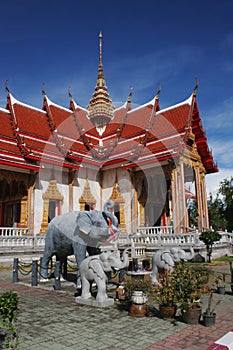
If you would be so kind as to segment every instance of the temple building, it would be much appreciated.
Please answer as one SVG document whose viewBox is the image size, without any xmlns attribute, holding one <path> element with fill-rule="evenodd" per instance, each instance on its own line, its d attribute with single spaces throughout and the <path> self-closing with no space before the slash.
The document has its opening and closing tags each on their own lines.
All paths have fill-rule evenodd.
<svg viewBox="0 0 233 350">
<path fill-rule="evenodd" d="M 43 99 L 41 109 L 23 103 L 14 98 L 7 86 L 7 99 L 5 108 L 0 108 L 0 187 L 0 209 L 1 227 L 26 227 L 29 234 L 45 233 L 49 222 L 54 216 L 74 210 L 102 210 L 104 202 L 108 199 L 115 200 L 115 210 L 122 234 L 136 233 L 138 227 L 172 227 L 173 233 L 188 232 L 190 228 L 188 213 L 188 204 L 191 197 L 196 201 L 198 213 L 198 231 L 209 227 L 205 179 L 206 175 L 218 171 L 207 142 L 207 138 L 202 123 L 197 101 L 197 85 L 189 97 L 182 102 L 164 109 L 160 109 L 159 90 L 152 100 L 134 108 L 132 102 L 132 90 L 122 106 L 116 108 L 110 97 L 104 76 L 102 54 L 102 33 L 99 37 L 99 55 L 98 74 L 94 92 L 86 108 L 80 106 L 74 99 L 69 89 L 66 108 L 51 101 L 42 87 Z"/>
</svg>

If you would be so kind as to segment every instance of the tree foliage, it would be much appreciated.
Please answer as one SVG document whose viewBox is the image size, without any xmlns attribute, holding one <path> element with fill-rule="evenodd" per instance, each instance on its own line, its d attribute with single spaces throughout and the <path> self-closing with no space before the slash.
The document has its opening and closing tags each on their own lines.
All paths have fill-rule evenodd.
<svg viewBox="0 0 233 350">
<path fill-rule="evenodd" d="M 231 179 L 226 179 L 224 180 L 220 183 L 219 192 L 222 196 L 223 198 L 222 203 L 223 201 L 222 213 L 227 227 L 226 227 L 229 232 L 232 232 L 233 230 L 233 214 L 232 216 L 233 210 L 233 177 L 229 178 Z"/>
<path fill-rule="evenodd" d="M 213 244 L 221 239 L 221 235 L 218 232 L 214 231 L 205 231 L 200 234 L 199 238 L 206 246 L 208 258 L 208 262 L 211 262 L 212 248 Z"/>
<path fill-rule="evenodd" d="M 210 193 L 210 197 L 208 201 L 208 207 L 210 224 L 214 230 L 226 230 L 229 232 L 233 232 L 233 214 L 232 216 L 233 210 L 233 176 L 229 179 L 224 179 L 220 184 L 219 189 L 215 198 Z"/>
</svg>

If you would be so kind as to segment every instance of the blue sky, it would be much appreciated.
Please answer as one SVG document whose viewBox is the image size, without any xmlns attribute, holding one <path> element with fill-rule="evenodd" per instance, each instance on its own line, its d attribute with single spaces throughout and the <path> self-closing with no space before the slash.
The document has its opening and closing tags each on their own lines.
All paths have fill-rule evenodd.
<svg viewBox="0 0 233 350">
<path fill-rule="evenodd" d="M 93 92 L 96 81 L 99 49 L 98 32 L 103 31 L 103 60 L 105 77 L 110 95 L 114 103 L 126 101 L 130 86 L 133 86 L 133 103 L 142 104 L 152 99 L 161 83 L 160 104 L 162 108 L 181 102 L 190 96 L 195 85 L 195 76 L 199 82 L 197 97 L 204 128 L 207 134 L 209 145 L 220 170 L 218 174 L 207 175 L 207 190 L 213 192 L 218 188 L 220 180 L 233 175 L 233 140 L 232 136 L 233 126 L 233 0 L 165 0 L 161 1 L 153 0 L 136 1 L 126 0 L 12 0 L 1 1 L 0 42 L 1 46 L 0 67 L 0 106 L 5 108 L 6 100 L 4 85 L 6 79 L 12 95 L 22 102 L 38 107 L 42 106 L 41 86 L 44 82 L 47 96 L 53 101 L 66 107 L 69 103 L 67 91 L 69 86 L 76 102 L 86 107 Z"/>
</svg>

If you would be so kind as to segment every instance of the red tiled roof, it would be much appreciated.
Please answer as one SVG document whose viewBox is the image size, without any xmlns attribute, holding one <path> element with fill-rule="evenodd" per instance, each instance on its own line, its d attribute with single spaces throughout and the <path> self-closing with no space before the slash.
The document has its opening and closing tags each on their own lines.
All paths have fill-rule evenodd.
<svg viewBox="0 0 233 350">
<path fill-rule="evenodd" d="M 218 171 L 207 143 L 207 139 L 201 121 L 196 101 L 191 96 L 189 99 L 177 105 L 155 112 L 154 107 L 155 100 L 131 110 L 126 114 L 127 104 L 114 111 L 114 116 L 107 126 L 105 132 L 100 136 L 88 117 L 88 111 L 74 104 L 76 110 L 67 109 L 52 103 L 48 99 L 43 111 L 23 104 L 12 98 L 13 116 L 8 111 L 0 109 L 1 126 L 0 133 L 0 150 L 22 158 L 23 163 L 30 164 L 31 159 L 37 160 L 39 165 L 41 157 L 50 162 L 61 163 L 65 166 L 78 167 L 80 161 L 87 162 L 97 165 L 121 162 L 126 159 L 132 163 L 137 157 L 137 163 L 147 162 L 169 158 L 180 149 L 181 144 L 185 145 L 185 137 L 190 127 L 192 128 L 199 153 L 207 172 Z M 104 155 L 101 155 L 101 138 L 103 143 Z M 106 151 L 109 156 L 104 156 Z M 4 142 L 6 140 L 11 142 Z"/>
</svg>

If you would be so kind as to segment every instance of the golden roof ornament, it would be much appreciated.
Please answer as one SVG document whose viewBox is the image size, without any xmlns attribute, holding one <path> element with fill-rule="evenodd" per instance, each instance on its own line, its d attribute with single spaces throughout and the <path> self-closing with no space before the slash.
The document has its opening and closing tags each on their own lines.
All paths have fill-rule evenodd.
<svg viewBox="0 0 233 350">
<path fill-rule="evenodd" d="M 102 34 L 100 31 L 99 38 L 99 56 L 98 75 L 95 90 L 89 103 L 87 109 L 89 112 L 89 117 L 92 122 L 95 126 L 100 136 L 102 135 L 105 129 L 107 124 L 112 118 L 115 107 L 114 107 L 109 95 L 105 81 L 104 76 L 103 70 L 102 53 Z"/>
</svg>

